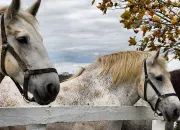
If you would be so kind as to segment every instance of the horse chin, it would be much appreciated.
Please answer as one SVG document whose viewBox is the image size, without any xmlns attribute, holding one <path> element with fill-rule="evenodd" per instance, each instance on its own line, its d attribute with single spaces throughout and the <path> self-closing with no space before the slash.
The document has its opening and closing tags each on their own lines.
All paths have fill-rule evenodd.
<svg viewBox="0 0 180 130">
<path fill-rule="evenodd" d="M 41 99 L 39 93 L 35 90 L 34 89 L 33 95 L 36 103 L 38 103 L 40 105 L 47 105 L 51 103 L 51 102 L 55 100 L 56 99 L 52 99 L 46 100 L 46 101 Z"/>
</svg>

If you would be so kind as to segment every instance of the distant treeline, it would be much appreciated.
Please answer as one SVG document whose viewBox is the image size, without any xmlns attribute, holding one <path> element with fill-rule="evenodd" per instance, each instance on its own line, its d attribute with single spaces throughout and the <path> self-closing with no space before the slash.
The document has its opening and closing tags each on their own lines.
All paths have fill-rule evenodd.
<svg viewBox="0 0 180 130">
<path fill-rule="evenodd" d="M 58 74 L 59 79 L 60 83 L 64 82 L 64 81 L 69 78 L 74 74 L 70 74 L 67 72 L 65 72 L 61 74 Z"/>
</svg>

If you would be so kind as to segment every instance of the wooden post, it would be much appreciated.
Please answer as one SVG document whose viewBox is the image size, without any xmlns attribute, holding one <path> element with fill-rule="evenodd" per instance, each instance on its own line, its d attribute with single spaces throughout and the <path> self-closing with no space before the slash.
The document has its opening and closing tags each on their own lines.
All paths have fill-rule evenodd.
<svg viewBox="0 0 180 130">
<path fill-rule="evenodd" d="M 26 130 L 46 130 L 46 125 L 27 125 L 26 128 Z"/>
<path fill-rule="evenodd" d="M 160 120 L 153 120 L 152 123 L 152 130 L 165 130 L 165 123 L 167 122 Z"/>
</svg>

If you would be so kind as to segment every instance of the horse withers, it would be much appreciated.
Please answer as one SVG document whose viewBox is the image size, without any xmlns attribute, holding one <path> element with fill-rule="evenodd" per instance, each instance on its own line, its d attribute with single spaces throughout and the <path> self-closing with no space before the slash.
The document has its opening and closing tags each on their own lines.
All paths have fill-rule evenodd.
<svg viewBox="0 0 180 130">
<path fill-rule="evenodd" d="M 1 63 L 0 72 L 2 75 L 6 75 L 10 77 L 15 83 L 22 94 L 26 100 L 30 101 L 34 101 L 41 105 L 45 105 L 50 103 L 54 101 L 59 91 L 59 82 L 57 72 L 52 63 L 51 63 L 46 50 L 43 44 L 43 40 L 38 30 L 38 23 L 35 17 L 38 11 L 41 1 L 39 0 L 32 5 L 31 7 L 26 10 L 20 9 L 20 5 L 21 1 L 19 0 L 12 0 L 10 7 L 0 8 L 0 14 L 2 15 L 1 20 L 1 38 L 0 42 L 1 50 L 0 48 L 1 56 Z M 29 92 L 33 95 L 30 99 L 28 92 Z M 22 84 L 23 88 L 20 88 Z"/>
</svg>

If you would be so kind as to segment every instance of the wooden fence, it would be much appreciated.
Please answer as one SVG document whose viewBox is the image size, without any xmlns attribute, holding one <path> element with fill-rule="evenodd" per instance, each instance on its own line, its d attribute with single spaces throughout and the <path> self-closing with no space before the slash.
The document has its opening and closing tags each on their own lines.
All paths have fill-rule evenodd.
<svg viewBox="0 0 180 130">
<path fill-rule="evenodd" d="M 92 106 L 69 106 L 65 107 L 64 106 L 60 107 L 32 107 L 10 108 L 0 108 L 0 127 L 12 126 L 21 125 L 26 125 L 27 130 L 46 130 L 46 124 L 50 123 L 61 122 L 85 122 L 92 121 L 111 120 L 109 121 L 116 120 L 159 120 L 157 121 L 153 121 L 152 125 L 152 129 L 155 130 L 165 130 L 165 124 L 162 118 L 160 117 L 155 116 L 151 109 L 146 107 L 135 106 L 131 107 L 121 107 L 111 106 L 113 107 L 107 106 L 96 106 L 98 107 Z"/>
</svg>

